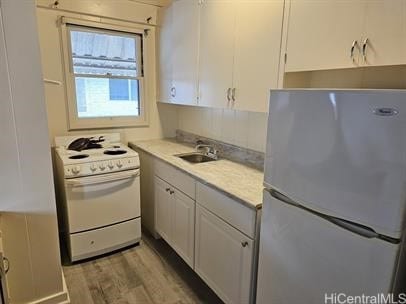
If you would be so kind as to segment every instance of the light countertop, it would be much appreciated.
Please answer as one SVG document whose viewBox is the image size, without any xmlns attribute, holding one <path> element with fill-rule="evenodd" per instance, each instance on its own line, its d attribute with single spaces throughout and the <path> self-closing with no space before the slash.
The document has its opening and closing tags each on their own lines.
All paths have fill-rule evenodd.
<svg viewBox="0 0 406 304">
<path fill-rule="evenodd" d="M 251 208 L 260 209 L 262 205 L 263 172 L 244 165 L 239 163 L 223 159 L 211 162 L 193 164 L 173 155 L 192 152 L 195 151 L 193 147 L 177 142 L 173 139 L 156 139 L 158 140 L 135 141 L 129 142 L 130 146 L 141 150 L 177 168 L 193 177 L 197 180 L 222 192 L 228 196 Z"/>
</svg>

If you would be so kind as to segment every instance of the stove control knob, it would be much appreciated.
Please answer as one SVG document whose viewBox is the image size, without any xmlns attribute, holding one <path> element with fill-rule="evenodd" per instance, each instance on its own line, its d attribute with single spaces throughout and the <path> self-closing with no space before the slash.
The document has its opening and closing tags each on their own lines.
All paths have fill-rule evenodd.
<svg viewBox="0 0 406 304">
<path fill-rule="evenodd" d="M 118 168 L 121 168 L 123 165 L 121 161 L 119 159 L 116 164 Z"/>
<path fill-rule="evenodd" d="M 108 165 L 109 169 L 113 169 L 114 167 L 114 165 L 112 161 L 109 161 Z"/>
<path fill-rule="evenodd" d="M 95 172 L 97 170 L 97 166 L 94 164 L 93 164 L 90 166 L 90 170 L 93 172 Z"/>
<path fill-rule="evenodd" d="M 99 165 L 100 170 L 103 170 L 101 171 L 105 170 L 106 167 L 105 164 L 101 163 Z"/>
<path fill-rule="evenodd" d="M 74 174 L 78 174 L 80 172 L 81 168 L 80 166 L 76 166 L 72 168 L 72 173 Z"/>
</svg>

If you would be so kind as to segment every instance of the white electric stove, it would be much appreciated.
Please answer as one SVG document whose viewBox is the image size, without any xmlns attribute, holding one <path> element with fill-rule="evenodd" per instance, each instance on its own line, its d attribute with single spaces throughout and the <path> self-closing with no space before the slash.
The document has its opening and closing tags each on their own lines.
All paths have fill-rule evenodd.
<svg viewBox="0 0 406 304">
<path fill-rule="evenodd" d="M 61 230 L 66 242 L 71 261 L 76 261 L 96 256 L 138 243 L 141 237 L 140 188 L 139 179 L 140 171 L 138 154 L 130 148 L 120 142 L 120 135 L 117 133 L 92 135 L 59 137 L 55 138 L 56 149 L 58 209 Z M 76 150 L 69 150 L 70 146 L 75 140 L 80 144 L 75 146 Z"/>
</svg>

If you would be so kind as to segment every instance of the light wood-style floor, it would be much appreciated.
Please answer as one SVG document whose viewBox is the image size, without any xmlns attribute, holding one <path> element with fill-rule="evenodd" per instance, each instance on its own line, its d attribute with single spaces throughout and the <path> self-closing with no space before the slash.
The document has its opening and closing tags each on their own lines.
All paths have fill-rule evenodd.
<svg viewBox="0 0 406 304">
<path fill-rule="evenodd" d="M 180 257 L 162 240 L 155 240 L 152 236 L 144 234 L 140 245 L 131 248 L 95 259 L 72 265 L 64 265 L 63 269 L 72 304 L 162 304 L 208 303 L 213 304 L 222 302 L 214 293 Z"/>
</svg>

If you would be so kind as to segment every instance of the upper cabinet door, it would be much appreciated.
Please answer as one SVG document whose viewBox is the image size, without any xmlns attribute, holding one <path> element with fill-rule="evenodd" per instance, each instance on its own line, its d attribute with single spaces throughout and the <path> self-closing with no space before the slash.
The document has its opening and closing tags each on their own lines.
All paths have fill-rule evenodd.
<svg viewBox="0 0 406 304">
<path fill-rule="evenodd" d="M 198 66 L 199 23 L 199 10 L 200 6 L 198 0 L 180 0 L 173 2 L 172 7 L 174 17 L 172 21 L 172 39 L 171 43 L 172 47 L 172 86 L 171 90 L 172 102 L 179 104 L 188 104 L 192 105 L 197 103 L 197 88 Z"/>
<path fill-rule="evenodd" d="M 232 87 L 232 75 L 233 63 L 234 41 L 235 15 L 235 5 L 233 1 L 220 1 L 211 0 L 204 1 L 201 7 L 200 39 L 199 90 L 199 105 L 224 108 L 230 106 L 227 97 L 227 90 Z"/>
<path fill-rule="evenodd" d="M 255 0 L 238 0 L 236 6 L 236 19 L 234 65 L 233 82 L 235 103 L 234 105 L 235 109 L 262 112 L 268 112 L 268 102 L 271 88 L 277 88 L 282 29 L 283 10 L 284 0 L 271 1 Z"/>
<path fill-rule="evenodd" d="M 366 38 L 368 39 L 364 48 L 364 53 L 362 53 L 362 65 L 372 65 L 376 66 L 383 65 L 391 65 L 406 64 L 406 1 L 402 0 L 375 0 L 367 2 L 366 13 L 366 23 L 361 49 Z"/>
<path fill-rule="evenodd" d="M 337 0 L 291 0 L 290 8 L 287 43 L 287 62 L 285 68 L 285 72 L 327 69 L 333 69 L 354 67 L 358 66 L 358 62 L 362 33 L 362 26 L 364 21 L 366 2 L 365 0 L 353 0 L 349 1 Z M 351 56 L 351 48 L 355 41 L 358 45 L 354 45 L 353 56 Z"/>
<path fill-rule="evenodd" d="M 172 43 L 173 31 L 172 33 L 173 9 L 172 5 L 167 7 L 167 8 L 160 10 L 160 19 L 162 20 L 159 29 L 159 46 L 158 50 L 159 72 L 159 102 L 171 103 L 172 99 L 171 95 L 172 83 L 173 58 Z"/>
</svg>

